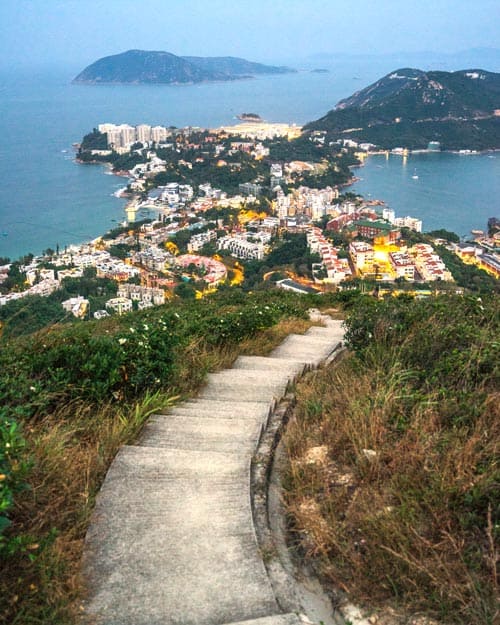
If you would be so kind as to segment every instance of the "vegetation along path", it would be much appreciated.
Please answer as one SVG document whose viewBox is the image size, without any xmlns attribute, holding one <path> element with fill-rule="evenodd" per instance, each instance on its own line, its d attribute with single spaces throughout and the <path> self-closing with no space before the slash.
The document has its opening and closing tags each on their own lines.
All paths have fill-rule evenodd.
<svg viewBox="0 0 500 625">
<path fill-rule="evenodd" d="M 312 327 L 303 335 L 291 335 L 267 357 L 239 356 L 231 369 L 210 374 L 207 383 L 196 399 L 180 404 L 169 413 L 152 416 L 136 445 L 123 447 L 112 464 L 99 495 L 93 519 L 87 535 L 84 559 L 84 575 L 89 588 L 89 596 L 85 606 L 85 617 L 90 622 L 105 625 L 219 625 L 249 621 L 257 625 L 292 625 L 300 622 L 297 616 L 280 607 L 274 592 L 258 544 L 253 520 L 250 487 L 251 461 L 270 414 L 291 383 L 309 367 L 318 365 L 338 348 L 343 336 L 341 322 L 320 316 L 325 327 Z"/>
</svg>

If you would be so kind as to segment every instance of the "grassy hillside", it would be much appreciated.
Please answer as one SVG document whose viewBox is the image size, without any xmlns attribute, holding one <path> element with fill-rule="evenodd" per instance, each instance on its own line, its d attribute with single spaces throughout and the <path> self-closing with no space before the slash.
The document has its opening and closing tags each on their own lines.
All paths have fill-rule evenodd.
<svg viewBox="0 0 500 625">
<path fill-rule="evenodd" d="M 352 598 L 376 610 L 388 604 L 400 610 L 421 611 L 445 623 L 483 625 L 498 622 L 498 586 L 497 567 L 500 512 L 499 472 L 500 398 L 500 306 L 497 298 L 443 297 L 415 302 L 405 298 L 382 302 L 362 298 L 346 319 L 349 354 L 338 365 L 329 367 L 298 386 L 298 411 L 287 432 L 289 467 L 286 486 L 291 525 L 299 548 L 320 572 L 328 587 L 346 592 Z"/>
</svg>

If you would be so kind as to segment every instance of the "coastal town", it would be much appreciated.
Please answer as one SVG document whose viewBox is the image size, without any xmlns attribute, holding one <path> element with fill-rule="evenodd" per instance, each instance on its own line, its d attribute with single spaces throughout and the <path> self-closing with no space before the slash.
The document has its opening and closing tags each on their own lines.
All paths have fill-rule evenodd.
<svg viewBox="0 0 500 625">
<path fill-rule="evenodd" d="M 461 291 L 438 250 L 444 248 L 462 261 L 476 266 L 497 279 L 500 275 L 500 234 L 498 220 L 490 220 L 488 234 L 476 233 L 474 241 L 465 242 L 438 234 L 430 240 L 421 238 L 423 223 L 410 215 L 401 217 L 379 200 L 367 201 L 347 190 L 353 179 L 352 168 L 359 166 L 377 147 L 349 140 L 330 141 L 325 131 L 304 132 L 296 125 L 266 123 L 259 119 L 214 129 L 184 128 L 103 123 L 76 145 L 78 163 L 103 163 L 128 181 L 117 194 L 128 198 L 123 224 L 91 242 L 47 251 L 41 256 L 29 255 L 16 263 L 6 262 L 0 267 L 0 306 L 30 296 L 48 296 L 60 290 L 66 281 L 90 276 L 115 283 L 107 300 L 100 299 L 99 308 L 80 292 L 60 302 L 62 309 L 78 318 L 99 318 L 162 304 L 175 296 L 199 298 L 223 286 L 264 284 L 303 293 L 317 293 L 367 284 L 375 285 L 377 294 L 407 292 L 420 297 L 445 290 Z M 280 248 L 289 252 L 280 256 Z"/>
</svg>

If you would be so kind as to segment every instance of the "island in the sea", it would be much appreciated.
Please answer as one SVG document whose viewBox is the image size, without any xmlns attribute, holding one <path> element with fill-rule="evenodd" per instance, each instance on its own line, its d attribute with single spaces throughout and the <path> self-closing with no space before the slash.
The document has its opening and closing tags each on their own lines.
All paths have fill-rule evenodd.
<svg viewBox="0 0 500 625">
<path fill-rule="evenodd" d="M 178 56 L 168 52 L 160 51 L 130 50 L 122 53 L 101 58 L 89 65 L 74 78 L 73 82 L 83 84 L 107 84 L 111 83 L 122 84 L 172 84 L 195 83 L 210 81 L 226 81 L 250 78 L 259 74 L 280 74 L 293 72 L 297 70 L 282 66 L 272 66 L 249 61 L 238 57 L 210 57 Z"/>
<path fill-rule="evenodd" d="M 410 149 L 426 149 L 431 142 L 439 144 L 443 150 L 477 150 L 500 149 L 500 74 L 479 69 L 463 70 L 454 72 L 432 71 L 405 68 L 394 71 L 367 87 L 338 103 L 335 108 L 319 119 L 307 125 L 305 130 L 326 132 L 331 136 L 373 144 L 383 149 L 402 147 Z"/>
</svg>

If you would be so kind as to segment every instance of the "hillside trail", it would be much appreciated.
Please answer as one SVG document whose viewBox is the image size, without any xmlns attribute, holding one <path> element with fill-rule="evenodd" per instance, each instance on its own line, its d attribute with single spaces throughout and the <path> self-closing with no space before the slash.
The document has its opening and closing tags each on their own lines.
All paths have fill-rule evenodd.
<svg viewBox="0 0 500 625">
<path fill-rule="evenodd" d="M 312 327 L 303 335 L 290 334 L 268 357 L 240 356 L 230 369 L 209 374 L 205 385 L 196 397 L 171 408 L 167 414 L 155 414 L 148 420 L 136 444 L 122 447 L 109 469 L 99 494 L 84 548 L 83 573 L 88 595 L 83 607 L 83 622 L 104 625 L 296 625 L 304 622 L 301 607 L 282 600 L 266 564 L 268 556 L 259 544 L 255 527 L 251 483 L 252 461 L 273 413 L 294 382 L 308 370 L 318 366 L 339 349 L 343 336 L 342 323 L 314 310 L 311 318 L 325 325 Z"/>
</svg>

